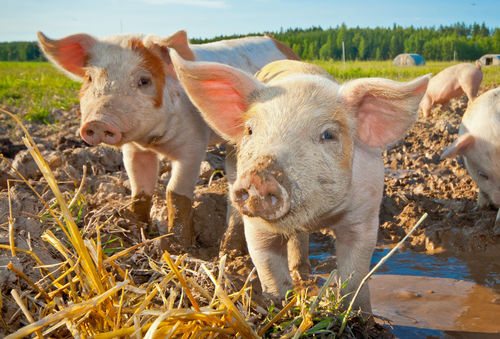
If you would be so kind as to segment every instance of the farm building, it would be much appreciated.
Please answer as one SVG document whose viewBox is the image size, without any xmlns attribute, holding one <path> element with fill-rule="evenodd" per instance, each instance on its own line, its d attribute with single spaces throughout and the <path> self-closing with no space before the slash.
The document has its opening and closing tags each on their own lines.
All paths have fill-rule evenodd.
<svg viewBox="0 0 500 339">
<path fill-rule="evenodd" d="M 491 66 L 495 65 L 496 66 L 500 65 L 500 54 L 485 54 L 487 55 L 483 55 L 479 60 L 482 66 Z"/>
<path fill-rule="evenodd" d="M 394 60 L 393 64 L 396 66 L 415 66 L 425 65 L 425 61 L 423 57 L 418 54 L 414 54 L 402 53 L 404 54 L 399 54 Z"/>
</svg>

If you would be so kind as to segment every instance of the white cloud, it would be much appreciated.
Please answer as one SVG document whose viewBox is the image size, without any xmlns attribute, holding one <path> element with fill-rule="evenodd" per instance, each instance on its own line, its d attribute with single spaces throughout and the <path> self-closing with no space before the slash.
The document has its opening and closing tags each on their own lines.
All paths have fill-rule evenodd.
<svg viewBox="0 0 500 339">
<path fill-rule="evenodd" d="M 183 5 L 199 7 L 214 8 L 227 8 L 228 4 L 222 0 L 140 0 L 149 4 L 162 5 L 166 4 L 179 5 Z"/>
</svg>

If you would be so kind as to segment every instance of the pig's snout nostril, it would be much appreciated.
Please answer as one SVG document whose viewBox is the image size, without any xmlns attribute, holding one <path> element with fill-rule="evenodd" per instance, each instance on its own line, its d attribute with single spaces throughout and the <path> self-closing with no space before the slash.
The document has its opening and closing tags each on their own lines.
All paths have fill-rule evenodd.
<svg viewBox="0 0 500 339">
<path fill-rule="evenodd" d="M 92 129 L 88 129 L 84 132 L 89 136 L 90 136 L 90 137 L 94 135 L 94 131 Z"/>
<path fill-rule="evenodd" d="M 237 191 L 236 190 L 235 195 L 236 201 L 240 203 L 244 203 L 249 197 L 249 194 L 247 190 L 245 189 L 241 189 Z"/>
<path fill-rule="evenodd" d="M 104 131 L 104 135 L 108 137 L 113 137 L 114 135 L 114 133 L 110 131 Z"/>
<path fill-rule="evenodd" d="M 276 205 L 279 201 L 280 200 L 279 197 L 278 197 L 273 194 L 269 194 L 268 193 L 267 198 L 270 202 L 272 206 L 276 206 Z"/>
</svg>

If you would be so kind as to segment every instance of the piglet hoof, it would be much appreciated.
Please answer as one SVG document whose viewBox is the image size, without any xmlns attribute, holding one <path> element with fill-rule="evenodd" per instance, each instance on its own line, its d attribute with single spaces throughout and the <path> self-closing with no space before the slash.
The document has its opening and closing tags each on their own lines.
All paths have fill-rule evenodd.
<svg viewBox="0 0 500 339">
<path fill-rule="evenodd" d="M 168 232 L 179 232 L 182 228 L 183 241 L 185 246 L 192 246 L 194 242 L 194 232 L 192 222 L 191 211 L 192 201 L 188 197 L 178 194 L 172 191 L 167 191 L 167 201 L 168 223 Z"/>
<path fill-rule="evenodd" d="M 145 223 L 149 222 L 150 216 L 150 212 L 152 204 L 152 197 L 144 194 L 140 194 L 134 197 L 133 196 L 134 202 L 130 205 L 129 210 L 134 213 L 138 220 Z"/>
<path fill-rule="evenodd" d="M 300 267 L 296 269 L 292 269 L 290 272 L 291 276 L 293 281 L 305 281 L 309 279 L 311 271 L 311 269 L 310 265 L 305 265 L 302 267 Z"/>
<path fill-rule="evenodd" d="M 266 306 L 270 306 L 272 305 L 277 308 L 280 309 L 284 307 L 285 302 L 285 298 L 283 297 L 278 296 L 263 292 L 262 296 L 264 297 Z"/>
</svg>

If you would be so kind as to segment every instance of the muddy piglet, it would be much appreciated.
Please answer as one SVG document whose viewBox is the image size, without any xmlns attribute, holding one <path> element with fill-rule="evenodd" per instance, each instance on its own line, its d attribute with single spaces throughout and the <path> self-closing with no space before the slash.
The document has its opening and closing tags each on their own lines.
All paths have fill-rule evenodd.
<svg viewBox="0 0 500 339">
<path fill-rule="evenodd" d="M 40 46 L 47 58 L 72 78 L 82 81 L 80 93 L 81 121 L 80 135 L 90 145 L 104 144 L 121 148 L 126 171 L 130 180 L 133 202 L 131 209 L 145 222 L 149 217 L 151 200 L 158 174 L 159 157 L 168 157 L 172 162 L 172 175 L 167 187 L 168 231 L 182 227 L 185 244 L 190 246 L 193 241 L 193 231 L 191 221 L 192 196 L 207 145 L 223 141 L 206 124 L 180 85 L 170 59 L 170 50 L 175 50 L 186 59 L 220 61 L 254 72 L 267 63 L 274 60 L 297 57 L 290 48 L 270 37 L 250 37 L 198 45 L 190 45 L 185 31 L 179 31 L 168 37 L 161 37 L 153 35 L 129 34 L 111 36 L 99 39 L 87 34 L 75 34 L 56 40 L 50 39 L 39 31 Z"/>
<path fill-rule="evenodd" d="M 401 138 L 415 121 L 418 105 L 426 89 L 428 75 L 406 84 L 384 79 L 357 79 L 340 86 L 319 67 L 295 61 L 286 61 L 288 67 L 281 67 L 281 62 L 274 62 L 264 67 L 258 74 L 262 81 L 240 70 L 216 63 L 188 62 L 174 54 L 172 58 L 180 80 L 194 104 L 199 108 L 207 122 L 223 137 L 237 146 L 237 178 L 230 191 L 233 203 L 243 215 L 246 240 L 253 263 L 256 267 L 265 295 L 274 300 L 281 300 L 292 285 L 287 259 L 287 244 L 290 235 L 325 228 L 333 229 L 337 238 L 336 249 L 340 279 L 349 283 L 343 293 L 354 291 L 368 271 L 379 228 L 379 208 L 383 192 L 384 172 L 381 149 Z M 368 287 L 364 287 L 355 305 L 366 311 L 371 311 Z"/>
<path fill-rule="evenodd" d="M 431 109 L 434 104 L 443 104 L 447 103 L 453 98 L 466 94 L 470 103 L 476 98 L 483 76 L 480 63 L 477 61 L 475 65 L 468 63 L 461 63 L 444 69 L 431 79 L 424 97 L 420 105 L 424 118 L 428 117 Z"/>
<path fill-rule="evenodd" d="M 475 100 L 467 109 L 462 119 L 459 131 L 458 137 L 451 146 L 445 149 L 441 158 L 452 157 L 459 155 L 463 156 L 467 171 L 477 184 L 479 186 L 478 207 L 483 208 L 491 206 L 500 207 L 500 87 L 484 93 Z M 495 224 L 493 230 L 494 234 L 500 235 L 500 209 L 497 214 Z"/>
</svg>

